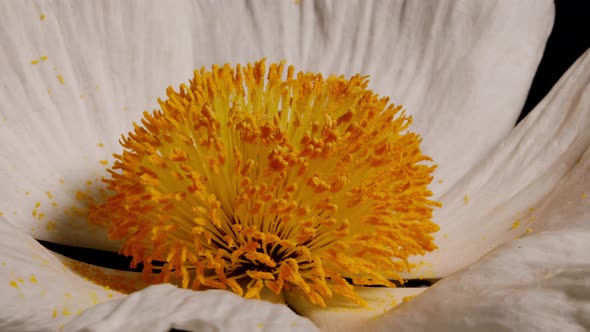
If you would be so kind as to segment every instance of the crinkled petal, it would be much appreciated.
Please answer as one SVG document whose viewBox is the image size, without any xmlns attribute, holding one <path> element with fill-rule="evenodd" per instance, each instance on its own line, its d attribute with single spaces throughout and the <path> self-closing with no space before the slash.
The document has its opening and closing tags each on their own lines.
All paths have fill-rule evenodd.
<svg viewBox="0 0 590 332">
<path fill-rule="evenodd" d="M 168 284 L 152 286 L 123 298 L 106 302 L 88 309 L 64 327 L 63 331 L 86 331 L 90 332 L 109 331 L 128 331 L 167 332 L 172 328 L 180 330 L 205 332 L 222 331 L 234 332 L 245 331 L 320 331 L 308 319 L 299 316 L 286 306 L 281 304 L 275 304 L 260 300 L 248 300 L 227 291 L 216 290 L 202 291 L 195 291 L 180 289 Z"/>
<path fill-rule="evenodd" d="M 104 301 L 122 296 L 120 293 L 94 284 L 73 273 L 54 256 L 26 233 L 0 217 L 0 295 L 0 331 L 14 332 L 56 330 L 87 308 Z"/>
<path fill-rule="evenodd" d="M 0 195 L 0 210 L 20 227 L 38 238 L 62 243 L 114 250 L 121 244 L 109 241 L 104 232 L 88 225 L 84 219 L 85 196 L 101 197 L 100 178 L 105 175 L 105 164 L 112 162 L 111 154 L 120 150 L 116 139 L 140 118 L 141 111 L 155 108 L 166 87 L 188 81 L 193 69 L 217 63 L 253 61 L 265 56 L 271 61 L 286 59 L 301 69 L 326 73 L 351 74 L 359 72 L 373 76 L 372 85 L 377 91 L 405 104 L 415 116 L 417 130 L 425 135 L 424 148 L 441 164 L 438 175 L 445 181 L 435 191 L 442 192 L 453 183 L 508 132 L 521 106 L 551 26 L 553 6 L 551 1 L 459 1 L 455 2 L 371 1 L 349 1 L 298 2 L 292 1 L 246 2 L 142 1 L 108 2 L 51 1 L 35 2 L 7 1 L 0 3 L 0 38 L 3 44 L 0 54 L 0 127 L 0 175 L 4 180 Z"/>
<path fill-rule="evenodd" d="M 590 250 L 590 165 L 590 146 L 582 158 L 561 182 L 558 187 L 539 204 L 538 219 L 535 230 L 529 236 L 507 243 L 464 270 L 439 282 L 417 298 L 383 315 L 366 327 L 368 331 L 485 331 L 525 331 L 546 332 L 561 331 L 582 332 L 590 330 L 590 262 L 588 254 Z"/>
<path fill-rule="evenodd" d="M 442 228 L 436 235 L 436 242 L 440 249 L 415 261 L 425 263 L 413 272 L 413 276 L 433 277 L 446 276 L 473 262 L 490 250 L 507 241 L 538 228 L 538 204 L 578 162 L 590 143 L 590 51 L 588 51 L 568 70 L 549 94 L 533 111 L 487 159 L 483 161 L 446 195 L 442 197 L 443 208 L 437 210 L 434 219 Z"/>
<path fill-rule="evenodd" d="M 332 299 L 328 300 L 325 308 L 313 304 L 305 297 L 298 293 L 291 292 L 286 293 L 286 300 L 290 307 L 301 315 L 308 318 L 324 332 L 335 332 L 364 331 L 369 322 L 390 309 L 407 301 L 425 291 L 428 288 L 400 288 L 368 287 L 354 286 L 355 292 L 366 302 L 366 306 L 357 305 L 339 295 L 335 295 Z"/>
</svg>

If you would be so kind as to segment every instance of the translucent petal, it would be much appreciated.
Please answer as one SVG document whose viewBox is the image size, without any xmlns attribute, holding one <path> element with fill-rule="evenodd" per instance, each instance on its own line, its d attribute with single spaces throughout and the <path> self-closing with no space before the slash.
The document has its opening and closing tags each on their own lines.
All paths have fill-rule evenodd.
<svg viewBox="0 0 590 332">
<path fill-rule="evenodd" d="M 299 316 L 284 305 L 271 303 L 259 300 L 247 300 L 228 291 L 215 290 L 203 291 L 198 292 L 176 288 L 170 285 L 165 284 L 148 287 L 127 297 L 106 302 L 88 309 L 64 327 L 63 331 L 144 331 L 167 332 L 172 328 L 189 331 L 263 331 L 320 331 L 308 319 Z"/>
</svg>

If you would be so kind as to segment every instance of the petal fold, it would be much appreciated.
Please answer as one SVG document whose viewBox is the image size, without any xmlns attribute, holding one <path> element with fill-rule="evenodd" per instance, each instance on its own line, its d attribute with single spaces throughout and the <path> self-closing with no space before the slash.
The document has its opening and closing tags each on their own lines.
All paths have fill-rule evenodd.
<svg viewBox="0 0 590 332">
<path fill-rule="evenodd" d="M 544 119 L 553 119 L 556 123 L 539 126 L 549 136 L 536 135 L 549 154 L 560 151 L 561 159 L 556 161 L 550 156 L 546 161 L 547 171 L 540 174 L 552 184 L 537 203 L 534 211 L 536 218 L 529 234 L 501 246 L 466 268 L 437 283 L 421 296 L 380 316 L 366 327 L 370 331 L 528 331 L 589 331 L 590 327 L 590 268 L 588 257 L 590 246 L 590 144 L 587 139 L 590 104 L 590 51 L 588 51 L 565 76 L 550 95 L 539 107 L 548 107 L 543 114 L 535 110 L 532 118 L 541 124 L 545 123 Z M 517 186 L 514 192 L 519 193 L 519 187 L 528 180 L 508 177 Z M 522 126 L 527 128 L 532 125 L 530 118 Z M 530 184 L 524 187 L 540 189 L 536 184 Z M 535 191 L 526 189 L 526 195 L 533 195 Z M 533 165 L 540 167 L 541 163 L 533 159 Z M 556 131 L 564 131 L 558 137 L 553 136 Z M 534 155 L 541 154 L 542 159 L 543 151 L 538 149 Z M 529 138 L 523 137 L 521 142 L 527 142 Z M 521 177 L 529 177 L 525 172 Z M 527 147 L 531 149 L 532 141 Z"/>
<path fill-rule="evenodd" d="M 503 243 L 536 230 L 539 217 L 538 204 L 578 162 L 590 143 L 590 51 L 588 51 L 568 70 L 548 95 L 510 135 L 484 160 L 447 194 L 442 197 L 443 208 L 435 211 L 435 220 L 442 228 L 436 235 L 438 250 L 416 259 L 417 263 L 424 262 L 421 267 L 412 272 L 413 276 L 432 277 L 446 276 L 475 261 L 487 252 Z"/>
<path fill-rule="evenodd" d="M 323 308 L 313 304 L 306 298 L 300 294 L 296 293 L 286 293 L 286 300 L 290 307 L 303 316 L 308 318 L 324 332 L 333 332 L 364 331 L 369 322 L 390 309 L 407 301 L 428 289 L 426 288 L 400 288 L 368 287 L 354 286 L 355 292 L 366 302 L 366 306 L 357 305 L 337 294 L 331 299 L 327 301 L 327 306 Z"/>
<path fill-rule="evenodd" d="M 582 332 L 590 330 L 590 269 L 588 257 L 590 250 L 590 200 L 587 195 L 590 187 L 590 146 L 581 159 L 551 194 L 545 197 L 539 206 L 539 218 L 535 231 L 530 235 L 502 246 L 464 270 L 437 283 L 426 292 L 412 301 L 384 314 L 367 326 L 367 331 L 499 331 L 537 331 L 541 332 L 560 331 Z"/>
<path fill-rule="evenodd" d="M 195 291 L 180 289 L 168 284 L 152 286 L 123 298 L 105 302 L 89 309 L 65 326 L 63 331 L 78 331 L 82 330 L 90 332 L 109 331 L 142 331 L 167 332 L 172 328 L 180 330 L 205 332 L 214 331 L 319 331 L 309 320 L 296 314 L 283 304 L 275 304 L 260 300 L 248 300 L 227 291 L 216 290 L 200 291 Z"/>
</svg>

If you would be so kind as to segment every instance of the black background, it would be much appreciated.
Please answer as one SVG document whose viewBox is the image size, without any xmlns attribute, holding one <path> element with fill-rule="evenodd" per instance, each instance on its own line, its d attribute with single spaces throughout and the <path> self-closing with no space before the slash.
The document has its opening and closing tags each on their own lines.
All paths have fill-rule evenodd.
<svg viewBox="0 0 590 332">
<path fill-rule="evenodd" d="M 541 100 L 550 90 L 563 74 L 590 46 L 590 0 L 556 0 L 556 17 L 554 26 L 551 34 L 548 40 L 544 54 L 535 77 L 532 84 L 530 92 L 519 119 L 519 121 L 527 115 Z"/>
</svg>

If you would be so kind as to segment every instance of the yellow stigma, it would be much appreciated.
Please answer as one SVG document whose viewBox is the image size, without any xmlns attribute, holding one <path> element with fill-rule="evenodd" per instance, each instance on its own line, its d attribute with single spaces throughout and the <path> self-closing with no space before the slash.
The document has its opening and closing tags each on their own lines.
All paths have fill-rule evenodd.
<svg viewBox="0 0 590 332">
<path fill-rule="evenodd" d="M 407 130 L 411 120 L 402 109 L 367 89 L 368 77 L 356 75 L 349 79 L 332 76 L 325 79 L 319 74 L 298 72 L 281 62 L 266 69 L 265 60 L 252 65 L 231 67 L 227 65 L 197 70 L 189 85 L 182 84 L 178 92 L 168 87 L 166 101 L 158 100 L 162 110 L 146 113 L 140 123 L 120 141 L 124 149 L 109 171 L 111 178 L 103 180 L 112 193 L 103 203 L 90 207 L 89 220 L 107 226 L 111 237 L 125 241 L 120 253 L 133 257 L 132 265 L 143 263 L 145 273 L 152 283 L 173 282 L 191 289 L 213 288 L 228 289 L 247 298 L 258 298 L 264 287 L 274 292 L 297 291 L 321 307 L 335 292 L 363 305 L 351 284 L 395 286 L 393 280 L 403 282 L 398 272 L 412 269 L 408 257 L 436 249 L 432 234 L 440 228 L 431 221 L 433 208 L 441 204 L 428 199 L 433 195 L 427 188 L 435 168 L 419 148 L 420 136 Z"/>
</svg>

